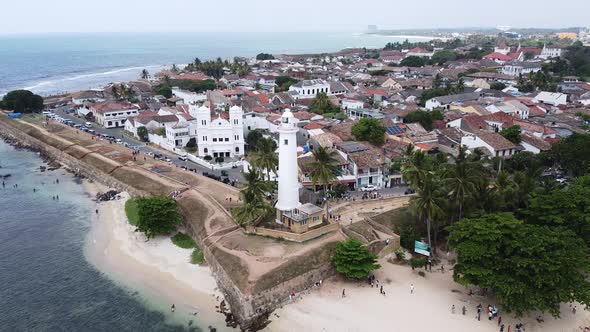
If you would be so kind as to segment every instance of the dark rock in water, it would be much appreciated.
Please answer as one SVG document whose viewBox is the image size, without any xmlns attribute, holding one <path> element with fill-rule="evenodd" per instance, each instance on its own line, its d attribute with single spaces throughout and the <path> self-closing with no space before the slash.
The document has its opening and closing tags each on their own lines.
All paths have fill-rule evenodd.
<svg viewBox="0 0 590 332">
<path fill-rule="evenodd" d="M 40 166 L 40 170 L 41 172 L 45 172 L 47 168 L 46 166 Z"/>
<path fill-rule="evenodd" d="M 104 193 L 98 193 L 96 196 L 97 201 L 109 201 L 114 199 L 118 196 L 119 192 L 115 190 L 110 190 Z"/>
<path fill-rule="evenodd" d="M 1 177 L 5 179 L 11 177 L 11 174 L 6 174 L 4 175 L 0 175 L 0 177 Z"/>
</svg>

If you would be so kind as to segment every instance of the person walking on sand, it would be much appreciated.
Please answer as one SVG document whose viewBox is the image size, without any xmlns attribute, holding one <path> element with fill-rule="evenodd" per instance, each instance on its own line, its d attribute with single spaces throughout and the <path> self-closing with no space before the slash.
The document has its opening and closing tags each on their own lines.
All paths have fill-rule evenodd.
<svg viewBox="0 0 590 332">
<path fill-rule="evenodd" d="M 577 309 L 575 305 L 572 310 L 572 312 L 575 316 L 576 312 Z"/>
<path fill-rule="evenodd" d="M 503 332 L 504 330 L 504 324 L 501 324 L 500 326 L 500 330 L 498 331 Z"/>
<path fill-rule="evenodd" d="M 499 316 L 498 321 L 498 325 L 500 326 L 502 322 L 502 318 L 503 317 Z"/>
<path fill-rule="evenodd" d="M 412 295 L 414 292 L 414 287 L 413 282 L 410 287 L 410 291 Z"/>
<path fill-rule="evenodd" d="M 172 304 L 171 309 L 172 312 L 175 312 L 175 304 Z"/>
<path fill-rule="evenodd" d="M 452 315 L 453 314 L 455 314 L 455 305 L 453 304 L 451 308 Z"/>
<path fill-rule="evenodd" d="M 466 308 L 464 305 L 462 308 L 462 315 L 466 315 Z"/>
<path fill-rule="evenodd" d="M 342 294 L 342 298 L 345 298 L 346 297 L 345 290 L 346 289 L 343 289 Z"/>
</svg>

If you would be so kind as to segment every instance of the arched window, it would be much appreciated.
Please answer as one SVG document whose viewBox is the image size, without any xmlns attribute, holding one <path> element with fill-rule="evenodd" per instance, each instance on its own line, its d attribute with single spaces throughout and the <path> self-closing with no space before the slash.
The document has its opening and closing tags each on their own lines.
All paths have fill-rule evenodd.
<svg viewBox="0 0 590 332">
<path fill-rule="evenodd" d="M 235 150 L 236 153 L 239 153 L 239 147 L 236 147 Z"/>
<path fill-rule="evenodd" d="M 204 148 L 204 152 L 205 154 L 208 153 L 208 148 Z"/>
</svg>

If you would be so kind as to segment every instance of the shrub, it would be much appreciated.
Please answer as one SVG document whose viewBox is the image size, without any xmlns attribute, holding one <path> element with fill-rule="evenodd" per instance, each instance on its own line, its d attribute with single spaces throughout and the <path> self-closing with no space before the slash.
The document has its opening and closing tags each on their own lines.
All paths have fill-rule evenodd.
<svg viewBox="0 0 590 332">
<path fill-rule="evenodd" d="M 417 258 L 413 258 L 409 261 L 413 271 L 416 268 L 420 268 L 426 266 L 427 261 L 425 258 L 421 257 Z"/>
<path fill-rule="evenodd" d="M 200 265 L 204 263 L 205 261 L 204 255 L 202 251 L 198 248 L 197 248 L 195 249 L 194 249 L 191 255 L 191 264 L 196 264 Z"/>
<path fill-rule="evenodd" d="M 128 220 L 129 223 L 134 226 L 138 226 L 137 225 L 139 219 L 137 201 L 135 198 L 130 198 L 132 199 L 127 200 L 125 204 L 125 210 Z"/>
<path fill-rule="evenodd" d="M 405 260 L 405 253 L 401 247 L 397 249 L 396 248 L 395 254 L 397 259 L 400 260 Z"/>
<path fill-rule="evenodd" d="M 425 277 L 425 272 L 423 271 L 419 271 L 418 274 L 419 275 L 422 277 Z"/>
<path fill-rule="evenodd" d="M 188 249 L 195 248 L 196 244 L 194 240 L 188 235 L 184 233 L 180 232 L 176 234 L 170 240 L 177 246 L 184 249 Z"/>
</svg>

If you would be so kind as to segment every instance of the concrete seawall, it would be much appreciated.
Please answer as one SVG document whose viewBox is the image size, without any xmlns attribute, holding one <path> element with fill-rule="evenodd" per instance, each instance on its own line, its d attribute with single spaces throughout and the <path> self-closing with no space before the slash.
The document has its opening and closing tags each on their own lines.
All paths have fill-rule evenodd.
<svg viewBox="0 0 590 332">
<path fill-rule="evenodd" d="M 243 330 L 255 331 L 263 327 L 270 313 L 288 302 L 289 294 L 298 293 L 310 287 L 320 279 L 325 279 L 335 273 L 329 260 L 335 249 L 335 242 L 330 242 L 306 253 L 292 258 L 259 277 L 255 282 L 248 280 L 249 271 L 240 258 L 216 243 L 216 239 L 232 232 L 244 232 L 232 223 L 233 227 L 228 227 L 227 214 L 213 199 L 205 194 L 199 195 L 195 193 L 192 197 L 181 197 L 179 204 L 188 231 L 202 249 L 205 257 L 215 276 L 218 285 L 231 309 L 235 319 Z M 74 172 L 106 186 L 129 192 L 132 196 L 165 195 L 184 186 L 150 173 L 146 170 L 123 165 L 98 153 L 27 124 L 6 118 L 0 114 L 0 136 L 11 138 L 31 148 L 60 163 Z M 205 219 L 213 219 L 216 223 L 224 225 L 225 229 L 212 231 L 205 226 Z M 184 208 L 182 200 L 188 201 Z"/>
</svg>

